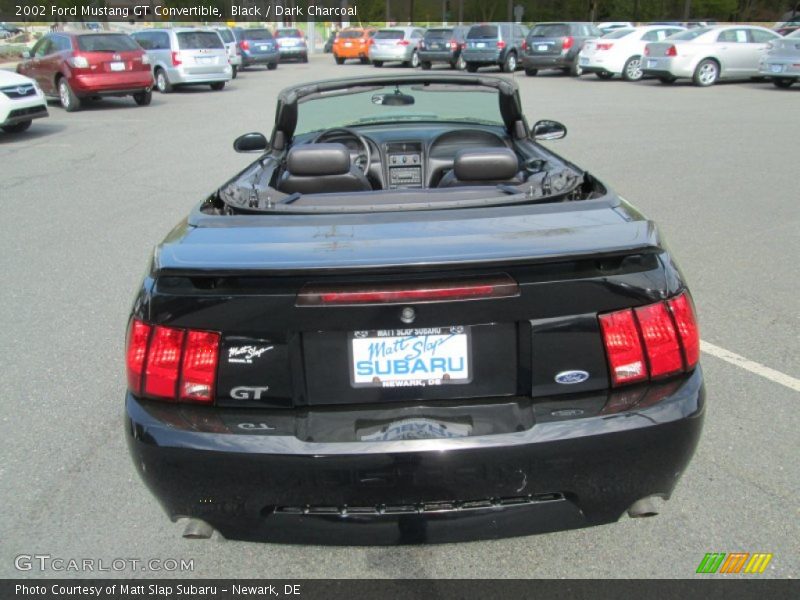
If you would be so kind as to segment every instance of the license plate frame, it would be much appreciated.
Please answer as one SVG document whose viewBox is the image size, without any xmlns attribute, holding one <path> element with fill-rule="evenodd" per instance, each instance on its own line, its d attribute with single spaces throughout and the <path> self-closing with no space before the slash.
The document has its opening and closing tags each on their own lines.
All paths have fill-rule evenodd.
<svg viewBox="0 0 800 600">
<path fill-rule="evenodd" d="M 349 331 L 347 339 L 349 381 L 352 388 L 378 388 L 387 389 L 437 387 L 449 385 L 464 385 L 472 383 L 474 371 L 472 363 L 473 351 L 473 338 L 470 326 L 453 325 L 455 326 L 375 330 Z M 366 366 L 360 374 L 358 364 L 365 361 L 372 371 L 379 372 L 381 368 L 396 369 L 392 377 L 382 377 L 365 372 Z M 380 365 L 376 365 L 372 358 L 379 360 Z M 369 348 L 374 343 L 374 350 Z"/>
<path fill-rule="evenodd" d="M 783 70 L 783 65 L 779 64 L 773 64 L 771 65 L 770 66 L 770 71 L 773 73 L 782 73 L 784 69 Z"/>
<path fill-rule="evenodd" d="M 658 61 L 654 59 L 648 59 L 647 62 L 647 68 L 654 68 L 658 65 Z"/>
<path fill-rule="evenodd" d="M 109 63 L 109 67 L 110 71 L 117 72 L 125 71 L 126 70 L 126 66 L 124 62 L 120 61 L 113 61 Z"/>
<path fill-rule="evenodd" d="M 544 52 L 549 51 L 550 47 L 550 45 L 546 44 L 539 44 L 536 46 L 536 50 L 540 52 Z"/>
</svg>

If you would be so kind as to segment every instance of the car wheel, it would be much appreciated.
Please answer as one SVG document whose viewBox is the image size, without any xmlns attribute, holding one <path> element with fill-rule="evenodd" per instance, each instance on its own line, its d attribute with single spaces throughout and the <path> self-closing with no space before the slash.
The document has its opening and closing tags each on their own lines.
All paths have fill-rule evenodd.
<svg viewBox="0 0 800 600">
<path fill-rule="evenodd" d="M 774 86 L 783 89 L 788 89 L 796 81 L 791 78 L 773 78 L 772 82 Z"/>
<path fill-rule="evenodd" d="M 307 55 L 303 55 L 301 61 L 301 62 L 306 63 L 308 63 L 308 57 Z"/>
<path fill-rule="evenodd" d="M 370 62 L 368 58 L 368 57 L 363 56 L 358 60 L 360 60 L 360 64 L 364 65 L 368 65 Z"/>
<path fill-rule="evenodd" d="M 133 98 L 137 105 L 142 106 L 147 106 L 151 104 L 152 96 L 152 90 L 145 91 L 133 94 Z"/>
<path fill-rule="evenodd" d="M 340 57 L 336 55 L 334 55 L 335 62 L 337 65 L 341 65 L 344 64 L 345 60 L 343 57 Z"/>
<path fill-rule="evenodd" d="M 524 73 L 528 76 L 536 76 L 538 73 L 538 69 L 532 68 L 526 68 Z"/>
<path fill-rule="evenodd" d="M 59 80 L 57 86 L 58 87 L 59 99 L 62 107 L 68 112 L 74 112 L 80 109 L 81 105 L 81 100 L 73 92 L 66 79 L 62 77 Z"/>
<path fill-rule="evenodd" d="M 273 70 L 277 69 L 278 65 L 277 61 L 273 63 L 268 63 L 267 65 L 267 69 L 269 70 Z"/>
<path fill-rule="evenodd" d="M 418 54 L 419 53 L 415 50 L 412 55 L 410 63 L 411 68 L 417 68 L 420 64 L 420 60 Z"/>
<path fill-rule="evenodd" d="M 373 61 L 373 66 L 377 68 L 381 68 L 383 65 L 383 61 Z"/>
<path fill-rule="evenodd" d="M 642 80 L 643 74 L 641 67 L 641 56 L 633 56 L 628 59 L 623 67 L 622 78 L 626 81 L 632 82 Z"/>
<path fill-rule="evenodd" d="M 165 94 L 173 92 L 173 86 L 169 81 L 165 72 L 163 69 L 157 69 L 155 76 L 155 83 L 157 88 L 160 92 Z"/>
<path fill-rule="evenodd" d="M 232 79 L 236 79 L 238 72 L 238 67 L 236 66 L 232 66 Z"/>
<path fill-rule="evenodd" d="M 570 75 L 575 77 L 579 77 L 583 74 L 583 70 L 576 58 L 573 62 L 568 71 Z"/>
<path fill-rule="evenodd" d="M 478 71 L 478 64 L 471 62 L 466 62 L 466 70 L 470 73 L 474 73 Z"/>
<path fill-rule="evenodd" d="M 609 80 L 613 78 L 613 74 L 608 72 L 596 72 L 595 75 L 599 78 L 603 80 Z"/>
<path fill-rule="evenodd" d="M 3 131 L 7 133 L 20 133 L 25 131 L 32 125 L 32 120 L 27 120 L 11 125 L 7 125 L 2 127 Z"/>
<path fill-rule="evenodd" d="M 516 71 L 517 65 L 517 57 L 515 52 L 509 52 L 502 66 L 502 71 L 508 73 L 512 73 Z"/>
<path fill-rule="evenodd" d="M 719 66 L 717 62 L 711 59 L 704 59 L 696 67 L 693 77 L 693 82 L 696 86 L 703 87 L 707 87 L 715 84 L 719 77 Z"/>
<path fill-rule="evenodd" d="M 219 91 L 223 90 L 225 86 L 225 82 L 216 82 L 210 84 L 210 88 L 215 91 Z"/>
<path fill-rule="evenodd" d="M 421 61 L 420 63 L 420 67 L 424 70 L 430 70 L 432 67 L 432 63 L 427 61 Z"/>
<path fill-rule="evenodd" d="M 676 77 L 670 76 L 663 76 L 658 78 L 661 83 L 667 85 L 669 85 L 674 84 L 677 79 Z"/>
<path fill-rule="evenodd" d="M 466 69 L 466 62 L 463 57 L 460 54 L 455 64 L 455 69 L 462 71 Z"/>
</svg>

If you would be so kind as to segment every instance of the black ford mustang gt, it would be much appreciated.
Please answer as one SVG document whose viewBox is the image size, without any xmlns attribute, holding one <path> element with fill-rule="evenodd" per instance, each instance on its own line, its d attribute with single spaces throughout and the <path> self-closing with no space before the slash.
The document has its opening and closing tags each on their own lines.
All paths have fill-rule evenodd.
<svg viewBox="0 0 800 600">
<path fill-rule="evenodd" d="M 344 544 L 384 544 L 494 538 L 594 525 L 656 512 L 653 497 L 668 498 L 695 450 L 705 411 L 695 312 L 683 278 L 653 224 L 594 177 L 539 144 L 566 135 L 565 126 L 552 121 L 526 122 L 514 81 L 477 75 L 413 75 L 327 81 L 289 88 L 280 94 L 272 136 L 246 134 L 235 141 L 237 151 L 259 151 L 259 159 L 199 204 L 158 246 L 132 309 L 127 341 L 126 435 L 137 470 L 172 519 L 188 518 L 187 536 L 207 537 L 215 530 L 233 539 Z"/>
</svg>

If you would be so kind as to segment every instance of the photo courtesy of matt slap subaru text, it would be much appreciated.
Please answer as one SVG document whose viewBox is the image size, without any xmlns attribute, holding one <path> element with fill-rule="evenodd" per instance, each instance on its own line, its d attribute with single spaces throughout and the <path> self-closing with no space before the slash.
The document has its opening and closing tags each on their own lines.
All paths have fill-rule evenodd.
<svg viewBox="0 0 800 600">
<path fill-rule="evenodd" d="M 254 152 L 257 159 L 198 203 L 156 248 L 131 309 L 127 337 L 126 439 L 135 467 L 170 519 L 187 518 L 190 535 L 270 542 L 375 545 L 488 539 L 591 526 L 654 513 L 654 499 L 669 499 L 693 454 L 704 422 L 705 395 L 694 306 L 687 284 L 656 226 L 600 179 L 541 144 L 567 135 L 566 126 L 554 120 L 528 121 L 516 81 L 493 74 L 396 73 L 304 82 L 280 91 L 271 134 L 245 134 L 233 143 L 236 150 Z"/>
</svg>

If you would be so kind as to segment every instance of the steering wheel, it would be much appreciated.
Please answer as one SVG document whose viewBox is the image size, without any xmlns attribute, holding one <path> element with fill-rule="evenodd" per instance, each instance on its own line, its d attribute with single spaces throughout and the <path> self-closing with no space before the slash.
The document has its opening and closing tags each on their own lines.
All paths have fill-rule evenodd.
<svg viewBox="0 0 800 600">
<path fill-rule="evenodd" d="M 355 138 L 361 147 L 361 151 L 354 154 L 351 151 L 351 162 L 357 166 L 366 175 L 371 163 L 371 154 L 370 147 L 367 141 L 363 136 L 348 128 L 341 127 L 339 128 L 334 128 L 324 131 L 314 138 L 311 143 L 323 143 L 327 141 L 332 141 L 338 138 L 346 137 Z"/>
</svg>

